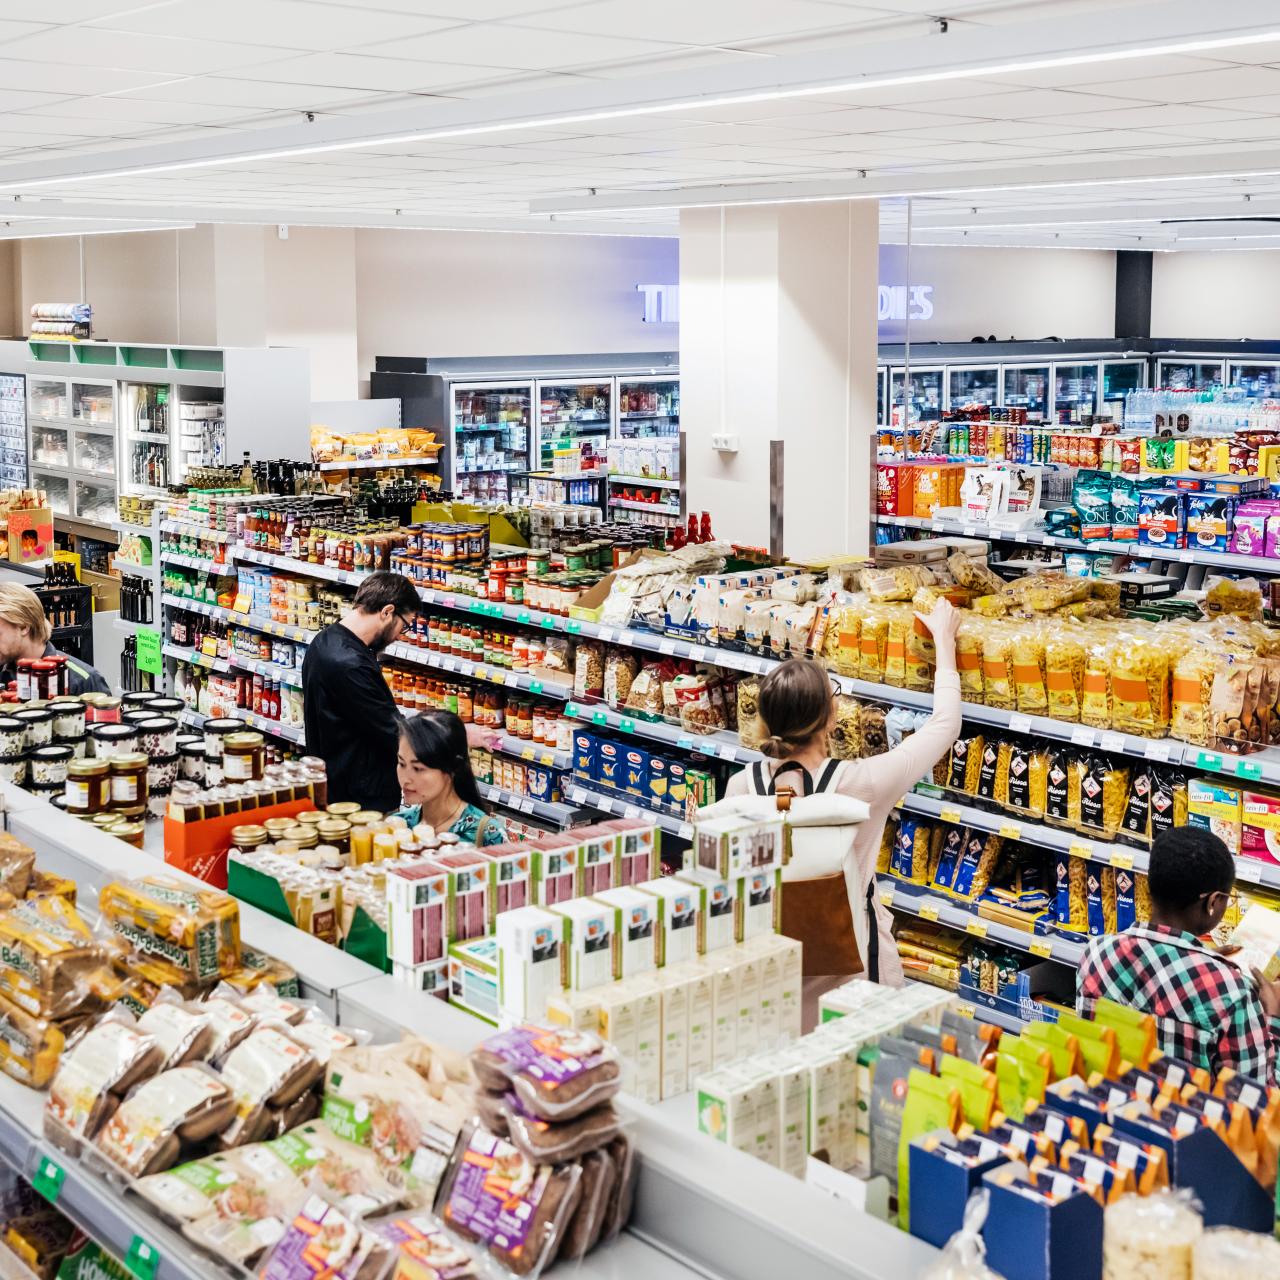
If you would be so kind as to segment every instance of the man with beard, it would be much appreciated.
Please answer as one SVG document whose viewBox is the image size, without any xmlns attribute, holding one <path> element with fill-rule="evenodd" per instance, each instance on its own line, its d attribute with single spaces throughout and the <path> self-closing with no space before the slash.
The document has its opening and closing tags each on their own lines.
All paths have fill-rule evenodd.
<svg viewBox="0 0 1280 1280">
<path fill-rule="evenodd" d="M 329 802 L 355 801 L 363 808 L 388 813 L 399 807 L 401 793 L 397 779 L 398 713 L 378 662 L 378 655 L 411 628 L 420 602 L 411 580 L 393 572 L 377 572 L 364 579 L 355 596 L 352 610 L 336 623 L 324 628 L 310 645 L 302 669 L 307 752 L 323 759 L 327 768 Z"/>
</svg>

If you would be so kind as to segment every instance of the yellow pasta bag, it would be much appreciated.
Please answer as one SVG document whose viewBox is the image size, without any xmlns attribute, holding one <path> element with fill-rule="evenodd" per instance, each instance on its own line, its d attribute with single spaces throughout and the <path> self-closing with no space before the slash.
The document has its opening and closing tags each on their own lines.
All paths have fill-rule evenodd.
<svg viewBox="0 0 1280 1280">
<path fill-rule="evenodd" d="M 1011 765 L 1015 747 L 1010 741 L 1001 741 L 998 746 L 993 798 L 998 807 L 1006 808 L 1010 807 L 1010 783 Z"/>
<path fill-rule="evenodd" d="M 906 627 L 905 650 L 905 672 L 904 687 L 909 690 L 931 691 L 934 683 L 935 649 L 932 636 L 925 625 L 912 613 Z"/>
<path fill-rule="evenodd" d="M 1036 623 L 1014 628 L 1011 653 L 1017 711 L 1027 714 L 1046 714 L 1048 710 L 1046 675 L 1046 649 L 1045 628 Z"/>
<path fill-rule="evenodd" d="M 1171 698 L 1170 735 L 1180 740 L 1198 745 L 1206 745 L 1209 740 L 1210 715 L 1209 709 L 1214 677 L 1222 655 L 1207 643 L 1193 643 L 1174 660 L 1171 681 Z"/>
<path fill-rule="evenodd" d="M 1070 722 L 1078 722 L 1081 717 L 1084 672 L 1086 663 L 1086 650 L 1080 631 L 1064 624 L 1049 627 L 1045 648 L 1045 679 L 1048 708 L 1047 714 L 1053 718 Z"/>
<path fill-rule="evenodd" d="M 1113 658 L 1112 646 L 1110 633 L 1099 631 L 1090 634 L 1090 640 L 1086 647 L 1085 665 L 1082 679 L 1081 722 L 1097 728 L 1110 728 L 1112 723 L 1110 671 Z"/>
<path fill-rule="evenodd" d="M 1044 750 L 1032 749 L 1029 758 L 1029 813 L 1036 817 L 1044 817 L 1047 800 L 1047 782 L 1050 759 L 1049 753 Z"/>
<path fill-rule="evenodd" d="M 885 683 L 886 654 L 889 624 L 888 614 L 883 607 L 874 607 L 864 611 L 861 622 L 859 648 L 860 656 L 858 676 L 862 680 L 877 683 Z"/>
<path fill-rule="evenodd" d="M 895 818 L 891 817 L 886 820 L 878 853 L 876 867 L 877 873 L 888 873 L 890 866 L 897 833 L 897 822 Z"/>
<path fill-rule="evenodd" d="M 1080 825 L 1103 833 L 1109 838 L 1115 835 L 1122 825 L 1129 798 L 1129 769 L 1105 756 L 1092 756 L 1087 759 L 1080 783 Z"/>
<path fill-rule="evenodd" d="M 1120 634 L 1112 648 L 1112 667 L 1110 671 L 1112 727 L 1120 731 L 1147 737 L 1166 737 L 1170 722 L 1169 652 L 1153 627 Z"/>
<path fill-rule="evenodd" d="M 906 657 L 907 637 L 915 615 L 909 609 L 895 608 L 887 611 L 888 615 L 884 683 L 897 687 L 904 687 L 906 682 Z"/>
<path fill-rule="evenodd" d="M 828 626 L 824 647 L 824 658 L 840 673 L 849 676 L 858 676 L 861 658 L 861 635 L 862 613 L 858 607 L 847 605 L 837 609 L 835 617 Z"/>
<path fill-rule="evenodd" d="M 991 623 L 986 631 L 983 644 L 983 663 L 984 701 L 989 706 L 1016 711 L 1016 702 L 1013 666 L 1013 630 L 1010 626 L 999 623 Z"/>
<path fill-rule="evenodd" d="M 1065 853 L 1059 853 L 1056 859 L 1056 890 L 1053 912 L 1055 922 L 1060 928 L 1082 933 L 1087 932 L 1088 920 L 1087 872 L 1085 860 Z"/>
<path fill-rule="evenodd" d="M 962 699 L 973 702 L 982 702 L 984 695 L 983 670 L 983 638 L 986 625 L 971 616 L 965 616 L 958 629 L 956 640 L 956 664 L 960 680 Z"/>
<path fill-rule="evenodd" d="M 1136 873 L 1134 886 L 1135 908 L 1135 914 L 1137 922 L 1142 925 L 1149 924 L 1151 917 L 1151 900 L 1148 880 L 1146 874 Z"/>
</svg>

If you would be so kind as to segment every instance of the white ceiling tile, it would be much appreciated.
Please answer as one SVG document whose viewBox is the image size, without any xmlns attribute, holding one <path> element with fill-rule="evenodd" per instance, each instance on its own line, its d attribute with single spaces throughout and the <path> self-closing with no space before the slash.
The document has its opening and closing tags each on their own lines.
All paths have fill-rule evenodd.
<svg viewBox="0 0 1280 1280">
<path fill-rule="evenodd" d="M 1107 92 L 1122 97 L 1142 98 L 1153 102 L 1201 102 L 1280 93 L 1280 70 L 1266 66 L 1240 66 L 1179 76 L 1144 78 L 1133 78 L 1108 85 Z"/>
<path fill-rule="evenodd" d="M 1065 126 L 1174 129 L 1183 124 L 1248 119 L 1252 113 L 1243 111 L 1227 111 L 1202 104 L 1167 104 L 1124 108 L 1105 111 L 1075 113 L 1054 117 L 1051 122 L 1056 127 Z"/>
<path fill-rule="evenodd" d="M 101 69 L 105 68 L 184 75 L 232 70 L 281 57 L 288 51 L 288 47 L 278 50 L 206 40 L 193 40 L 132 34 L 82 26 L 55 28 L 5 44 L 0 51 L 6 57 L 35 62 Z"/>
<path fill-rule="evenodd" d="M 875 87 L 871 85 L 842 93 L 825 94 L 807 100 L 816 103 L 850 106 L 899 106 L 914 108 L 927 103 L 930 110 L 939 109 L 939 104 L 959 101 L 965 98 L 977 96 L 984 98 L 1020 91 L 1018 86 L 982 79 L 959 82 L 953 80 L 926 82 L 918 84 Z"/>
<path fill-rule="evenodd" d="M 522 24 L 558 30 L 647 39 L 659 33 L 663 38 L 685 44 L 722 45 L 847 24 L 847 9 L 809 0 L 703 0 L 647 0 L 642 5 L 629 0 L 595 0 L 522 19 Z"/>
<path fill-rule="evenodd" d="M 489 67 L 495 66 L 519 70 L 550 70 L 664 55 L 679 51 L 675 44 L 648 39 L 623 39 L 601 35 L 543 30 L 531 27 L 491 23 L 456 26 L 433 34 L 392 41 L 384 45 L 367 45 L 360 51 L 366 54 Z"/>
<path fill-rule="evenodd" d="M 662 58 L 647 59 L 639 62 L 613 63 L 595 67 L 591 73 L 593 77 L 604 79 L 637 78 L 677 71 L 686 71 L 715 66 L 723 66 L 760 59 L 767 55 L 758 55 L 744 50 L 726 49 L 708 49 L 700 51 L 679 53 Z"/>
<path fill-rule="evenodd" d="M 383 57 L 375 58 L 352 54 L 328 53 L 307 55 L 247 69 L 239 73 L 241 78 L 281 84 L 307 85 L 389 92 L 420 90 L 449 85 L 483 74 L 496 79 L 510 74 L 502 68 L 463 68 L 454 64 L 421 62 Z"/>
<path fill-rule="evenodd" d="M 204 76 L 164 81 L 148 87 L 136 86 L 130 89 L 129 96 L 146 100 L 173 101 L 198 104 L 231 105 L 262 109 L 319 109 L 324 106 L 371 98 L 367 89 L 327 87 L 249 80 L 230 77 Z M 8 74 L 0 61 L 0 78 Z"/>
<path fill-rule="evenodd" d="M 65 102 L 74 100 L 68 93 L 18 91 L 5 88 L 0 90 L 0 112 L 17 111 L 34 108 L 44 110 L 49 110 Z"/>
<path fill-rule="evenodd" d="M 565 7 L 565 0 L 312 0 L 313 3 L 365 10 L 390 11 L 479 22 L 505 20 Z"/>
<path fill-rule="evenodd" d="M 1057 87 L 1106 93 L 1108 84 L 1194 72 L 1223 70 L 1222 64 L 1206 58 L 1176 55 L 1156 55 L 1146 57 L 1119 59 L 1019 72 L 997 73 L 988 77 L 999 83 L 1032 87 Z"/>
<path fill-rule="evenodd" d="M 1269 139 L 1280 142 L 1280 117 L 1266 116 L 1252 119 L 1244 119 L 1213 123 L 1188 124 L 1179 126 L 1169 131 L 1175 136 L 1195 139 L 1218 140 L 1226 142 Z M 1170 140 L 1161 137 L 1156 144 Z"/>
<path fill-rule="evenodd" d="M 341 7 L 296 0 L 179 0 L 175 3 L 135 8 L 97 21 L 93 26 L 131 32 L 204 40 L 223 40 L 232 34 L 239 43 L 318 51 L 345 50 L 369 43 L 413 37 L 454 25 L 454 19 Z"/>
<path fill-rule="evenodd" d="M 936 101 L 928 103 L 931 112 L 997 119 L 1028 119 L 1122 108 L 1133 105 L 1131 99 L 1143 96 L 1136 93 L 1127 94 L 1123 97 L 1053 89 L 1031 89 L 990 96 L 980 95 L 973 98 L 961 92 L 950 102 Z M 1164 100 L 1154 96 L 1151 101 L 1158 102 Z"/>
<path fill-rule="evenodd" d="M 7 56 L 0 56 L 0 83 L 6 91 L 54 92 L 67 83 L 77 92 L 90 94 L 142 89 L 180 78 L 180 72 L 165 74 L 88 66 L 80 66 L 59 70 L 46 64 L 20 60 Z M 7 48 L 0 45 L 0 54 L 7 54 Z"/>
<path fill-rule="evenodd" d="M 215 124 L 235 120 L 245 123 L 251 109 L 175 102 L 156 102 L 120 95 L 100 95 L 91 97 L 71 97 L 51 100 L 48 105 L 28 104 L 22 115 L 37 114 L 45 118 L 75 121 L 86 119 L 145 122 L 157 125 L 188 124 Z M 268 119 L 279 122 L 280 116 L 268 115 Z M 0 110 L 5 108 L 0 98 Z M 27 95 L 34 98 L 45 95 Z"/>
</svg>

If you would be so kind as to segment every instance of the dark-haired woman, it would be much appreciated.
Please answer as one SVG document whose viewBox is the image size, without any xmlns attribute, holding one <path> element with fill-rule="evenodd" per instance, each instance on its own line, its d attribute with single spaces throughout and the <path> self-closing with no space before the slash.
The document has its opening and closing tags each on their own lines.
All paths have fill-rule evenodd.
<svg viewBox="0 0 1280 1280">
<path fill-rule="evenodd" d="M 928 616 L 917 615 L 933 636 L 935 652 L 934 711 L 922 727 L 894 749 L 872 758 L 841 762 L 828 758 L 828 739 L 836 714 L 829 672 L 813 661 L 792 659 L 775 668 L 761 685 L 757 704 L 769 737 L 761 748 L 773 761 L 741 770 L 728 783 L 727 797 L 767 792 L 784 783 L 805 794 L 812 789 L 831 791 L 863 801 L 870 811 L 868 820 L 857 826 L 844 871 L 852 911 L 864 910 L 868 896 L 875 912 L 878 967 L 879 982 L 901 986 L 905 976 L 891 932 L 892 918 L 876 894 L 869 895 L 886 820 L 902 796 L 927 775 L 952 745 L 961 727 L 960 685 L 955 663 L 955 638 L 961 617 L 948 601 L 941 600 Z"/>
<path fill-rule="evenodd" d="M 462 721 L 451 712 L 431 711 L 406 719 L 400 723 L 397 770 L 404 805 L 398 812 L 412 826 L 425 823 L 437 834 L 451 832 L 465 842 L 483 846 L 505 843 L 509 838 L 505 821 L 486 812 L 470 765 L 466 729 Z"/>
</svg>

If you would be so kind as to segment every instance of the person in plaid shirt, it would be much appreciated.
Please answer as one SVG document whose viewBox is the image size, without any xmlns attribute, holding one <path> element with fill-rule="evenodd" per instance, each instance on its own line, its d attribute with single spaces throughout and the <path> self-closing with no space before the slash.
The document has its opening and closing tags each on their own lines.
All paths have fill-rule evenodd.
<svg viewBox="0 0 1280 1280">
<path fill-rule="evenodd" d="M 1167 1054 L 1208 1069 L 1215 1076 L 1223 1067 L 1267 1083 L 1279 1083 L 1277 1049 L 1280 1044 L 1280 982 L 1267 982 L 1255 968 L 1252 978 L 1198 940 L 1221 923 L 1235 882 L 1235 862 L 1223 840 L 1205 829 L 1184 826 L 1163 833 L 1152 845 L 1149 875 L 1151 918 L 1149 926 L 1136 925 L 1121 934 L 1094 938 L 1087 945 L 1077 977 L 1077 1010 L 1090 1017 L 1097 999 L 1106 998 L 1155 1016 L 1159 1046 Z"/>
</svg>

